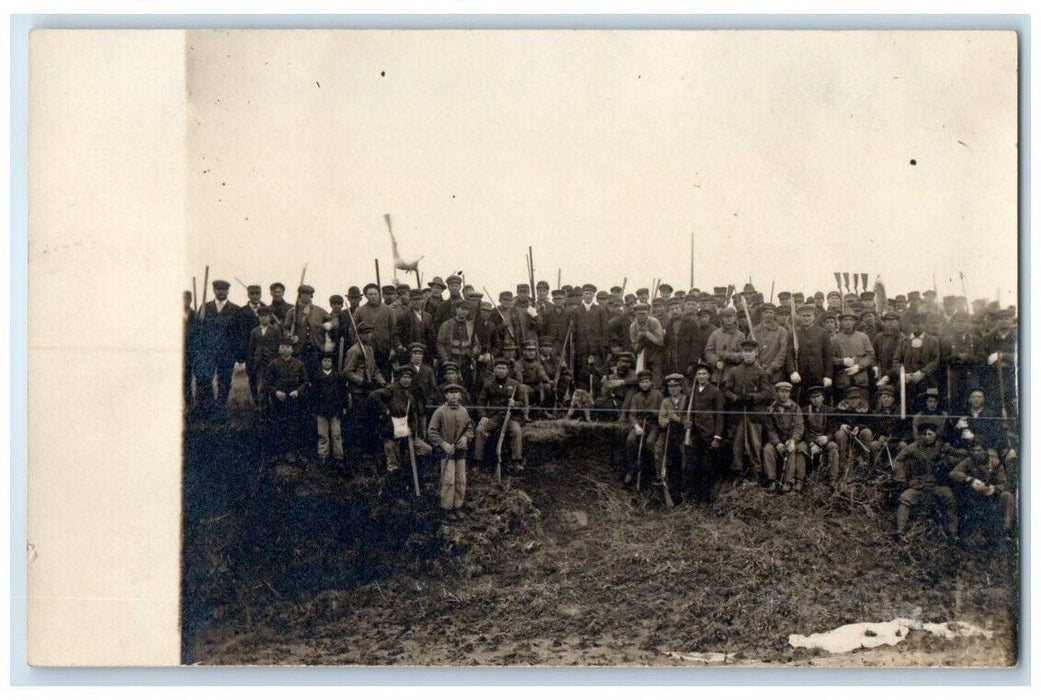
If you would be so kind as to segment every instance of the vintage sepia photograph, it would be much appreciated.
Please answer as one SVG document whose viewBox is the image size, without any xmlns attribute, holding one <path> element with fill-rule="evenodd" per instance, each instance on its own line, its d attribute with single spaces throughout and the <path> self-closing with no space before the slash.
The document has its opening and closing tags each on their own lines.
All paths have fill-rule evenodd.
<svg viewBox="0 0 1041 700">
<path fill-rule="evenodd" d="M 1021 591 L 1020 462 L 1018 35 L 1012 31 L 197 30 L 183 31 L 183 157 L 157 161 L 184 185 L 183 257 L 175 262 L 180 288 L 149 288 L 149 294 L 181 298 L 180 376 L 181 428 L 179 591 L 180 663 L 191 665 L 741 667 L 1014 667 L 1020 662 Z"/>
</svg>

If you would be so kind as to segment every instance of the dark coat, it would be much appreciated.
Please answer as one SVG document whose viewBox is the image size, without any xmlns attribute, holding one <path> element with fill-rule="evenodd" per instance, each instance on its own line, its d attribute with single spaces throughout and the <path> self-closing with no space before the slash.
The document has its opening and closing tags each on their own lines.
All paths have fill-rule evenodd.
<svg viewBox="0 0 1041 700">
<path fill-rule="evenodd" d="M 576 358 L 584 358 L 591 354 L 602 358 L 609 352 L 609 335 L 607 313 L 603 308 L 595 304 L 587 311 L 584 305 L 579 303 L 569 312 L 569 319 L 572 323 L 572 331 Z"/>
<path fill-rule="evenodd" d="M 199 351 L 202 359 L 212 366 L 226 366 L 245 360 L 246 343 L 242 342 L 242 334 L 240 329 L 241 317 L 240 308 L 228 300 L 220 313 L 217 312 L 216 302 L 211 300 L 205 305 L 205 315 L 200 320 L 200 336 Z"/>
<path fill-rule="evenodd" d="M 334 369 L 327 374 L 320 369 L 312 377 L 311 386 L 314 393 L 315 407 L 315 414 L 328 417 L 338 416 L 347 403 L 348 395 L 345 376 Z"/>
<path fill-rule="evenodd" d="M 806 387 L 822 383 L 824 378 L 833 378 L 833 358 L 830 338 L 826 329 L 812 325 L 807 328 L 798 327 L 789 342 L 789 358 L 787 369 L 789 374 L 793 371 L 798 371 L 802 380 L 802 385 Z M 799 348 L 797 362 L 794 353 L 794 335 L 798 334 Z"/>
<path fill-rule="evenodd" d="M 696 386 L 691 389 L 694 398 L 692 407 L 694 428 L 702 440 L 708 442 L 718 435 L 721 439 L 724 434 L 724 394 L 712 384 L 708 384 L 702 391 Z"/>
</svg>

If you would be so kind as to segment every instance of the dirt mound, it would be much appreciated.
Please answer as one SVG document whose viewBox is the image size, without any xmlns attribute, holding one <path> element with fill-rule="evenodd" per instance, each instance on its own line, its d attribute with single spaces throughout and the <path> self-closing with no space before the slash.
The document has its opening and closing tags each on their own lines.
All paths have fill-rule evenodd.
<svg viewBox="0 0 1041 700">
<path fill-rule="evenodd" d="M 614 425 L 527 425 L 528 450 L 549 460 L 498 485 L 485 473 L 471 473 L 469 517 L 458 523 L 442 522 L 434 505 L 432 474 L 425 484 L 425 497 L 418 503 L 376 480 L 291 475 L 266 499 L 272 524 L 242 533 L 240 547 L 253 567 L 230 563 L 222 579 L 240 581 L 249 591 L 226 597 L 225 617 L 210 616 L 191 638 L 191 658 L 208 663 L 448 664 L 601 664 L 682 665 L 690 653 L 723 654 L 732 662 L 827 663 L 818 652 L 790 649 L 787 635 L 825 630 L 853 622 L 908 617 L 926 622 L 964 620 L 996 632 L 985 657 L 964 653 L 967 642 L 923 641 L 931 654 L 950 646 L 983 663 L 1014 663 L 1019 563 L 1015 551 L 949 547 L 939 529 L 921 521 L 904 546 L 891 541 L 892 516 L 884 491 L 860 483 L 838 498 L 819 486 L 799 495 L 776 496 L 756 488 L 725 487 L 714 504 L 664 509 L 653 499 L 622 489 L 604 449 L 622 434 Z M 905 654 L 921 652 L 912 644 Z"/>
</svg>

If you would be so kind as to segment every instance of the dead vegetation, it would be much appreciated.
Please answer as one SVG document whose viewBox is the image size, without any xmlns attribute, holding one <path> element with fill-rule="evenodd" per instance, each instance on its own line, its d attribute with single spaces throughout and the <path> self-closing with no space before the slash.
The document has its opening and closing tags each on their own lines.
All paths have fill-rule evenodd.
<svg viewBox="0 0 1041 700">
<path fill-rule="evenodd" d="M 973 642 L 921 642 L 943 645 L 983 665 L 1014 664 L 1019 575 L 1017 553 L 999 549 L 952 549 L 927 519 L 920 521 L 907 544 L 894 544 L 887 491 L 853 476 L 840 496 L 815 483 L 802 495 L 775 496 L 756 488 L 724 487 L 712 505 L 682 505 L 672 510 L 620 486 L 609 453 L 622 436 L 618 427 L 575 422 L 533 423 L 525 428 L 530 470 L 499 485 L 487 473 L 471 472 L 468 518 L 459 522 L 443 522 L 435 506 L 433 474 L 424 475 L 424 499 L 409 498 L 406 485 L 377 478 L 284 470 L 258 477 L 242 507 L 194 522 L 186 537 L 186 600 L 193 600 L 188 660 L 206 663 L 376 664 L 540 664 L 683 665 L 691 653 L 724 653 L 729 662 L 821 664 L 818 653 L 788 648 L 788 634 L 822 631 L 853 622 L 908 617 L 926 622 L 964 620 L 996 632 L 986 650 L 964 651 Z"/>
</svg>

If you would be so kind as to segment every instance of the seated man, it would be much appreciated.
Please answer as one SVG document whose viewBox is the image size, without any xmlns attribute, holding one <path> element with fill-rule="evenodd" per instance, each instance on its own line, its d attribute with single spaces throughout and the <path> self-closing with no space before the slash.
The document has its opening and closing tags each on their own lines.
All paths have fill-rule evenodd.
<svg viewBox="0 0 1041 700">
<path fill-rule="evenodd" d="M 779 491 L 785 493 L 791 492 L 793 483 L 795 492 L 802 490 L 806 469 L 807 446 L 803 440 L 804 428 L 802 414 L 798 406 L 791 398 L 792 384 L 785 381 L 778 381 L 774 386 L 777 398 L 769 407 L 766 427 L 767 433 L 767 443 L 763 449 L 763 464 L 768 488 L 774 492 Z M 779 454 L 785 462 L 780 487 L 777 469 L 777 461 Z"/>
<path fill-rule="evenodd" d="M 895 389 L 889 385 L 883 385 L 878 388 L 878 408 L 871 418 L 871 437 L 864 440 L 870 451 L 869 464 L 874 465 L 876 472 L 892 475 L 892 460 L 912 439 L 908 432 L 908 421 L 900 417 L 900 409 L 896 402 Z M 941 427 L 938 431 L 938 436 L 942 436 L 943 432 Z"/>
<path fill-rule="evenodd" d="M 969 512 L 963 512 L 961 522 L 978 522 L 983 528 L 989 540 L 994 544 L 998 541 L 997 531 L 1000 526 L 1006 539 L 1015 536 L 1015 520 L 1016 498 L 1014 492 L 1009 489 L 1006 471 L 998 458 L 989 453 L 982 442 L 975 440 L 971 444 L 969 457 L 960 461 L 949 474 L 950 480 L 959 486 L 963 503 Z"/>
<path fill-rule="evenodd" d="M 508 377 L 511 361 L 498 357 L 493 363 L 492 376 L 483 383 L 478 398 L 479 421 L 476 433 L 474 458 L 479 462 L 485 460 L 485 446 L 489 438 L 496 442 L 505 420 L 508 408 L 510 414 L 506 429 L 508 433 L 511 456 L 511 467 L 515 472 L 523 471 L 523 452 L 522 431 L 514 410 L 521 405 L 517 396 L 519 384 L 516 380 Z"/>
<path fill-rule="evenodd" d="M 833 408 L 824 404 L 824 386 L 817 385 L 809 388 L 807 392 L 809 401 L 804 410 L 804 440 L 809 445 L 810 459 L 820 456 L 821 472 L 828 483 L 834 485 L 839 478 L 839 450 L 834 438 L 837 418 L 832 416 Z"/>
<path fill-rule="evenodd" d="M 896 534 L 898 541 L 905 537 L 909 525 L 911 509 L 921 505 L 932 506 L 937 504 L 942 507 L 946 517 L 946 530 L 952 542 L 958 542 L 958 516 L 954 494 L 948 483 L 949 472 L 944 469 L 945 462 L 937 440 L 938 426 L 935 422 L 923 421 L 920 425 L 920 437 L 901 451 L 894 461 L 895 481 L 902 490 L 899 497 Z"/>
<path fill-rule="evenodd" d="M 601 419 L 609 420 L 621 410 L 626 398 L 636 388 L 637 378 L 634 369 L 634 357 L 631 353 L 621 352 L 616 359 L 616 365 L 612 372 L 602 380 L 600 395 L 596 403 Z"/>
<path fill-rule="evenodd" d="M 857 386 L 850 386 L 846 389 L 844 397 L 835 408 L 840 417 L 841 423 L 835 434 L 835 440 L 837 444 L 842 465 L 847 468 L 857 459 L 862 460 L 864 464 L 870 464 L 872 453 L 869 446 L 873 439 L 873 432 L 871 428 L 873 420 L 869 413 L 870 409 L 864 389 Z"/>
<path fill-rule="evenodd" d="M 522 357 L 514 362 L 514 372 L 512 376 L 519 381 L 520 385 L 518 390 L 523 404 L 523 420 L 530 421 L 530 407 L 533 402 L 539 407 L 544 406 L 550 390 L 551 382 L 538 356 L 538 348 L 535 340 L 524 341 L 523 353 Z"/>
<path fill-rule="evenodd" d="M 663 400 L 662 392 L 653 388 L 653 373 L 649 370 L 641 370 L 637 375 L 637 389 L 627 396 L 618 419 L 618 422 L 629 426 L 625 439 L 625 453 L 626 469 L 623 478 L 625 484 L 629 485 L 636 481 L 638 473 L 647 478 L 651 473 L 645 470 L 645 465 L 649 463 L 658 440 L 659 430 L 657 416 Z M 650 479 L 642 479 L 648 483 Z"/>
</svg>

